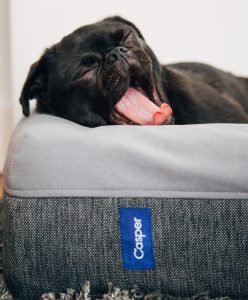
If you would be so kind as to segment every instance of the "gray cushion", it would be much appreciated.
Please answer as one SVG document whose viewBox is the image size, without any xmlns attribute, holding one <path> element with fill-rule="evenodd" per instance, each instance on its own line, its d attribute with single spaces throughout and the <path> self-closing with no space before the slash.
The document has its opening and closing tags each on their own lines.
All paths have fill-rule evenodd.
<svg viewBox="0 0 248 300">
<path fill-rule="evenodd" d="M 248 125 L 234 124 L 218 124 L 175 126 L 117 126 L 101 127 L 90 129 L 60 118 L 46 115 L 35 115 L 22 120 L 13 135 L 9 149 L 5 169 L 5 190 L 9 195 L 28 197 L 72 196 L 127 197 L 162 197 L 235 198 L 247 198 L 248 188 L 247 180 L 248 176 Z"/>
<path fill-rule="evenodd" d="M 82 281 L 91 280 L 93 292 L 100 293 L 106 291 L 108 279 L 116 286 L 128 289 L 134 282 L 147 289 L 160 288 L 175 295 L 191 295 L 203 291 L 209 291 L 214 296 L 227 295 L 244 300 L 248 294 L 248 257 L 247 253 L 248 227 L 248 125 L 234 124 L 215 124 L 180 126 L 113 126 L 90 129 L 60 118 L 37 114 L 22 120 L 12 136 L 4 171 L 5 207 L 4 269 L 6 282 L 18 300 L 37 300 L 42 293 L 50 290 L 59 291 L 69 287 L 79 290 Z M 122 231 L 120 227 L 120 208 L 150 208 L 154 267 L 150 269 L 129 269 L 124 266 Z"/>
</svg>

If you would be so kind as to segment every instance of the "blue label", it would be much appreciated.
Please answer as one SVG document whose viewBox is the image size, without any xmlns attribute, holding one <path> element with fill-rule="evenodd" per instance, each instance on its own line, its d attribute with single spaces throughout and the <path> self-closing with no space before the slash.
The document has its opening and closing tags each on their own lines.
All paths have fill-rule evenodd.
<svg viewBox="0 0 248 300">
<path fill-rule="evenodd" d="M 125 269 L 141 270 L 144 269 L 153 269 L 155 266 L 153 252 L 152 230 L 151 225 L 151 208 L 120 208 L 120 222 L 121 240 L 122 250 L 123 264 Z"/>
</svg>

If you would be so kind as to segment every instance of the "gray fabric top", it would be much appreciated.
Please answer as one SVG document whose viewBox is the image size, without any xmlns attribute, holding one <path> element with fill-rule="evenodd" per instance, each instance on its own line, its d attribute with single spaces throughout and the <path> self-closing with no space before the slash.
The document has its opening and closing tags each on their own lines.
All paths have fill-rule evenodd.
<svg viewBox="0 0 248 300">
<path fill-rule="evenodd" d="M 139 197 L 227 198 L 248 198 L 248 125 L 234 124 L 215 124 L 172 126 L 108 126 L 91 129 L 54 116 L 35 114 L 28 118 L 24 118 L 18 125 L 13 134 L 8 153 L 4 171 L 4 189 L 10 196 L 31 197 L 74 196 L 125 197 Z"/>
</svg>

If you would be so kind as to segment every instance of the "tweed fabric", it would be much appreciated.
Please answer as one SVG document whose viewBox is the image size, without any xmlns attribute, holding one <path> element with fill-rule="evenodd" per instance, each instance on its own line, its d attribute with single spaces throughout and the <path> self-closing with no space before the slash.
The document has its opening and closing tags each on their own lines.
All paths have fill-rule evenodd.
<svg viewBox="0 0 248 300">
<path fill-rule="evenodd" d="M 16 198 L 5 195 L 4 199 L 5 211 L 4 263 L 5 279 L 8 286 L 18 300 L 31 300 L 38 299 L 41 294 L 50 290 L 55 291 L 60 291 L 68 287 L 79 290 L 80 284 L 86 280 L 91 280 L 93 294 L 101 293 L 107 290 L 107 280 L 112 281 L 114 285 L 123 288 L 129 288 L 134 282 L 144 289 L 159 289 L 174 295 L 191 295 L 203 291 L 210 291 L 213 296 L 228 295 L 238 299 L 247 299 L 248 289 L 248 200 L 200 199 L 124 198 Z M 119 224 L 119 207 L 148 207 L 152 209 L 152 230 L 156 268 L 152 270 L 124 270 L 122 264 Z"/>
</svg>

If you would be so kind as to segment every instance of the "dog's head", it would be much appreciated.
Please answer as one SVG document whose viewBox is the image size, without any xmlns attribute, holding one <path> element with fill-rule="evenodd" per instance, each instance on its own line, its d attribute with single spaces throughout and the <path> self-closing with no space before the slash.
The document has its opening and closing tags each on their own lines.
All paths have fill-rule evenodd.
<svg viewBox="0 0 248 300">
<path fill-rule="evenodd" d="M 57 44 L 46 50 L 40 59 L 32 65 L 22 91 L 20 100 L 24 115 L 29 116 L 29 99 L 37 99 L 37 107 L 38 111 L 50 113 L 76 122 L 83 125 L 91 127 L 110 124 L 145 124 L 144 115 L 156 107 L 160 107 L 162 103 L 167 102 L 166 95 L 162 85 L 161 76 L 161 67 L 157 59 L 140 32 L 133 24 L 119 17 L 112 17 L 91 25 L 83 26 L 64 38 Z M 164 123 L 171 123 L 172 118 L 169 116 Z"/>
</svg>

